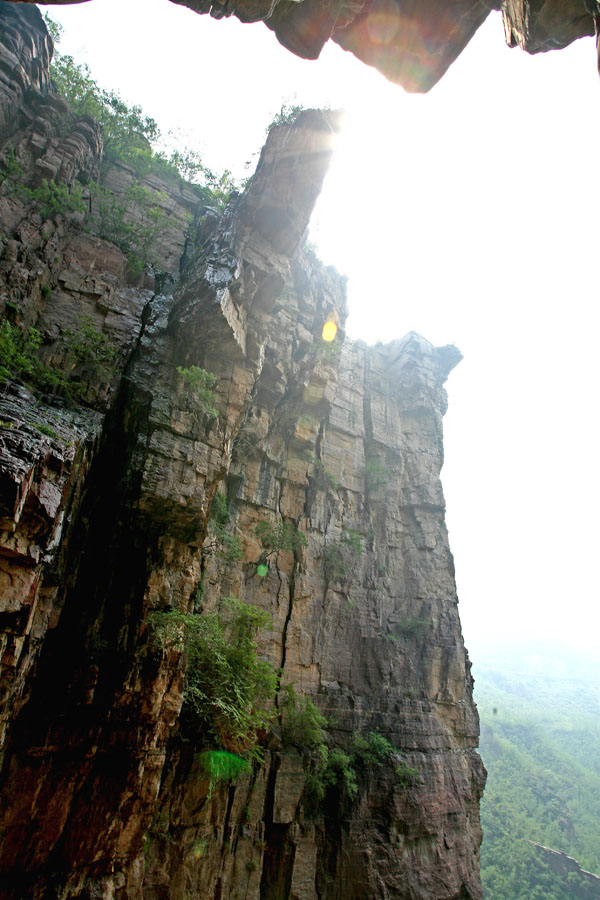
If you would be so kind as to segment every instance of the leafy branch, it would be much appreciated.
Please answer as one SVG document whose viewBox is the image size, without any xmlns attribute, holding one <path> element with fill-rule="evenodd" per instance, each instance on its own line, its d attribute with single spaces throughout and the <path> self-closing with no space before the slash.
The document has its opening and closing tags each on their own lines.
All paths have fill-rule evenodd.
<svg viewBox="0 0 600 900">
<path fill-rule="evenodd" d="M 217 750 L 225 750 L 251 758 L 261 759 L 260 739 L 276 715 L 271 705 L 277 689 L 277 671 L 272 664 L 258 658 L 255 637 L 257 630 L 273 627 L 268 613 L 232 597 L 220 601 L 218 609 L 201 614 L 187 615 L 175 611 L 153 614 L 154 633 L 160 646 L 166 649 L 178 647 L 184 650 L 187 661 L 181 722 L 182 736 L 197 746 Z"/>
<path fill-rule="evenodd" d="M 216 397 L 212 389 L 216 384 L 216 376 L 213 374 L 198 366 L 194 365 L 190 367 L 184 367 L 178 366 L 177 371 L 181 378 L 191 389 L 195 397 L 203 406 L 205 414 L 211 418 L 216 418 L 218 415 L 218 411 L 214 405 L 216 402 Z"/>
</svg>

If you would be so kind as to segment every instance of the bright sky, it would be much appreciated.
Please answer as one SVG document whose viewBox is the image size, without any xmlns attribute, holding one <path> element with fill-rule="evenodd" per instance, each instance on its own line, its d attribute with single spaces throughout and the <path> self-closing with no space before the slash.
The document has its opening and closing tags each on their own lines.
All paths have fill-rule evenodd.
<svg viewBox="0 0 600 900">
<path fill-rule="evenodd" d="M 311 225 L 311 239 L 317 243 L 321 257 L 349 276 L 350 336 L 373 342 L 395 338 L 416 329 L 435 344 L 456 343 L 466 357 L 449 379 L 450 409 L 445 421 L 446 460 L 443 476 L 466 642 L 473 650 L 491 638 L 534 638 L 596 649 L 600 632 L 599 554 L 597 233 L 600 187 L 595 162 L 600 144 L 600 89 L 593 39 L 582 39 L 566 50 L 532 57 L 505 47 L 499 14 L 494 13 L 438 86 L 425 96 L 408 95 L 334 45 L 326 47 L 317 63 L 299 60 L 283 49 L 263 24 L 242 25 L 234 19 L 217 21 L 162 0 L 94 0 L 80 5 L 49 8 L 66 29 L 60 49 L 88 62 L 96 79 L 156 118 L 163 130 L 180 129 L 189 145 L 201 148 L 208 165 L 245 177 L 244 164 L 263 143 L 265 128 L 286 97 L 306 105 L 344 106 L 352 116 Z"/>
</svg>

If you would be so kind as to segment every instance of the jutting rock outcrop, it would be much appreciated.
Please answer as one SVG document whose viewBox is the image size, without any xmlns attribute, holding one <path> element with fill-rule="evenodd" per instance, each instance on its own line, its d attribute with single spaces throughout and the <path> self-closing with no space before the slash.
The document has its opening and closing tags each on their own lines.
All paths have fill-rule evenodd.
<svg viewBox="0 0 600 900">
<path fill-rule="evenodd" d="M 102 132 L 90 117 L 77 118 L 48 87 L 49 40 L 34 6 L 0 3 L 0 109 L 6 110 L 0 137 L 0 301 L 2 308 L 0 411 L 1 756 L 0 769 L 0 897 L 7 900 L 54 898 L 310 900 L 473 900 L 480 897 L 478 805 L 484 783 L 469 663 L 462 641 L 440 479 L 446 377 L 461 356 L 455 347 L 435 348 L 416 333 L 375 348 L 344 339 L 345 281 L 301 243 L 335 144 L 340 114 L 306 110 L 293 124 L 273 127 L 249 185 L 221 212 L 193 185 L 137 174 L 123 163 L 103 158 Z M 260 727 L 235 727 L 252 706 L 246 695 L 225 705 L 211 672 L 216 663 L 248 678 L 264 677 Z M 125 245 L 134 197 L 150 198 L 161 236 L 143 261 Z M 339 326 L 333 343 L 320 339 L 327 320 Z M 220 628 L 223 609 L 239 613 Z M 216 769 L 222 757 L 237 771 Z"/>
<path fill-rule="evenodd" d="M 492 10 L 502 10 L 506 40 L 510 47 L 517 46 L 531 53 L 563 48 L 580 37 L 597 33 L 594 23 L 600 16 L 597 0 L 564 0 L 554 3 L 543 0 L 404 0 L 353 0 L 347 3 L 287 0 L 171 0 L 199 12 L 219 18 L 234 14 L 243 22 L 263 20 L 275 33 L 280 43 L 297 55 L 309 59 L 317 58 L 326 42 L 331 39 L 360 59 L 409 91 L 425 92 L 436 84 L 463 50 Z"/>
<path fill-rule="evenodd" d="M 502 10 L 507 43 L 533 53 L 563 48 L 582 36 L 598 34 L 600 11 L 598 0 L 492 0 L 350 0 L 346 2 L 314 0 L 172 0 L 197 12 L 219 18 L 234 15 L 243 22 L 264 21 L 284 47 L 302 58 L 316 59 L 327 41 L 332 40 L 409 91 L 425 92 L 436 84 L 460 54 L 492 10 Z M 82 2 L 87 0 L 46 0 L 47 3 Z"/>
</svg>

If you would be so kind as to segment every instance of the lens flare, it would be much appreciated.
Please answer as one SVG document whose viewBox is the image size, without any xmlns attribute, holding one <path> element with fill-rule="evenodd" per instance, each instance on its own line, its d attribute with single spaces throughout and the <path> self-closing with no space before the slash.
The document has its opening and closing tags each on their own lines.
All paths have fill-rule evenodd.
<svg viewBox="0 0 600 900">
<path fill-rule="evenodd" d="M 330 342 L 334 340 L 336 336 L 338 328 L 337 324 L 333 320 L 329 320 L 324 324 L 322 332 L 322 339 L 327 342 Z"/>
</svg>

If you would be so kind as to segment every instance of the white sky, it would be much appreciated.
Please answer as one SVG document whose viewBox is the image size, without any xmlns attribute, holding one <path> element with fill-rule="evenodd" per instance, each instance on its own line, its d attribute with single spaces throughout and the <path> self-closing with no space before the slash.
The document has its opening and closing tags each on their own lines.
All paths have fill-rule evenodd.
<svg viewBox="0 0 600 900">
<path fill-rule="evenodd" d="M 500 16 L 494 13 L 436 89 L 424 96 L 411 96 L 334 45 L 327 46 L 318 62 L 301 61 L 284 50 L 264 25 L 214 20 L 161 0 L 95 0 L 81 5 L 48 8 L 65 29 L 61 50 L 88 62 L 96 79 L 156 118 L 164 132 L 178 128 L 211 166 L 245 177 L 244 164 L 263 143 L 266 126 L 285 98 L 297 94 L 297 103 L 346 107 L 352 117 L 310 227 L 323 259 L 349 275 L 350 335 L 372 342 L 417 330 L 435 344 L 456 343 L 466 357 L 449 379 L 450 410 L 446 418 L 444 483 L 466 643 L 474 649 L 483 640 L 532 637 L 596 650 L 600 624 L 598 579 L 599 555 L 597 245 L 596 211 L 600 208 L 600 183 L 595 163 L 600 145 L 600 90 L 593 39 L 583 39 L 564 51 L 532 57 L 505 47 Z"/>
</svg>

